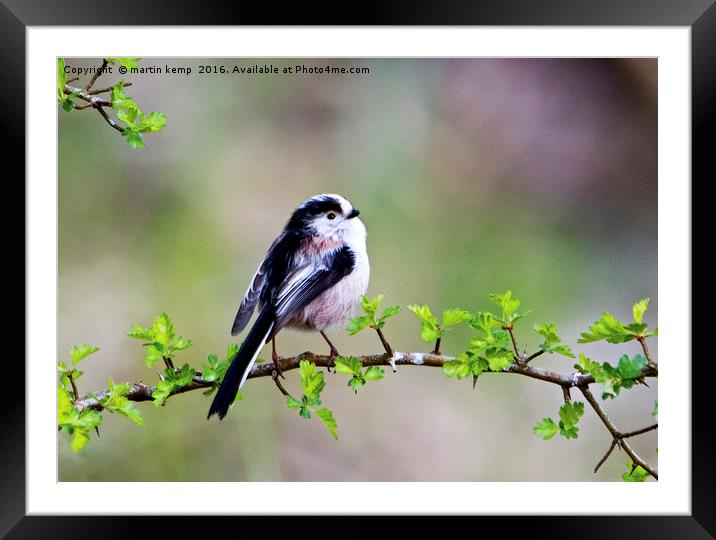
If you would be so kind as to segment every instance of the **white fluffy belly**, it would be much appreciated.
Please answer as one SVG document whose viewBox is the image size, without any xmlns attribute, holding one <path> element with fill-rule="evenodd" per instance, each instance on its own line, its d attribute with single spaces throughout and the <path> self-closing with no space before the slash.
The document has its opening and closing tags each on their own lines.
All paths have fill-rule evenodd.
<svg viewBox="0 0 716 540">
<path fill-rule="evenodd" d="M 369 269 L 367 260 L 358 260 L 354 271 L 339 282 L 334 286 L 323 293 L 294 316 L 286 326 L 295 329 L 317 331 L 344 326 L 350 317 L 355 315 L 361 303 L 361 296 L 366 293 L 369 279 Z"/>
</svg>

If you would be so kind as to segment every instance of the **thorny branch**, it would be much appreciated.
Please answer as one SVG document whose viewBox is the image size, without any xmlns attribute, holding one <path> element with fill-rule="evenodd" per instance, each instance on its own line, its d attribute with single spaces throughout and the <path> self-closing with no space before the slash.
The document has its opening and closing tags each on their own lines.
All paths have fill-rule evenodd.
<svg viewBox="0 0 716 540">
<path fill-rule="evenodd" d="M 122 133 L 125 129 L 118 124 L 113 120 L 109 116 L 103 109 L 103 107 L 111 107 L 113 103 L 109 100 L 97 97 L 97 95 L 111 91 L 113 87 L 108 87 L 97 90 L 92 90 L 93 85 L 101 74 L 104 73 L 108 61 L 104 59 L 100 69 L 94 73 L 87 85 L 83 88 L 76 87 L 68 84 L 78 79 L 77 77 L 68 80 L 64 87 L 65 94 L 73 94 L 78 98 L 87 103 L 79 105 L 75 104 L 72 106 L 76 110 L 83 110 L 89 108 L 94 108 L 112 128 Z M 123 83 L 123 87 L 131 86 L 132 83 Z"/>
<path fill-rule="evenodd" d="M 635 465 L 639 465 L 653 477 L 658 480 L 657 471 L 634 451 L 625 439 L 657 429 L 657 424 L 629 432 L 622 433 L 614 425 L 589 389 L 589 385 L 595 382 L 592 375 L 578 372 L 565 374 L 528 365 L 527 361 L 544 351 L 540 351 L 527 358 L 524 363 L 515 361 L 505 371 L 493 373 L 512 373 L 558 385 L 562 389 L 564 400 L 570 401 L 570 388 L 578 388 L 607 429 L 612 437 L 612 442 L 608 450 L 595 469 L 595 474 L 617 446 L 624 450 Z M 361 356 L 359 359 L 363 366 L 424 366 L 441 368 L 445 362 L 453 360 L 455 357 L 430 353 L 406 352 L 394 352 L 380 331 L 379 336 L 387 353 Z M 307 360 L 319 367 L 329 368 L 335 360 L 329 355 L 320 355 L 307 351 L 293 357 L 279 357 L 277 361 L 281 372 L 299 368 L 301 360 Z M 254 365 L 247 378 L 271 377 L 281 393 L 289 395 L 278 379 L 276 366 L 271 362 Z M 152 395 L 156 387 L 139 382 L 130 385 L 130 390 L 125 396 L 128 400 L 136 402 L 153 401 Z M 75 406 L 79 412 L 85 409 L 102 410 L 101 400 L 108 394 L 108 390 L 103 390 L 94 396 L 87 395 L 75 400 Z M 175 391 L 171 395 L 183 393 L 194 390 L 211 388 L 217 385 L 216 381 L 204 379 L 198 370 L 192 383 Z M 642 377 L 658 377 L 658 367 L 648 355 L 649 363 L 642 373 Z"/>
<path fill-rule="evenodd" d="M 621 447 L 631 459 L 633 464 L 640 466 L 658 481 L 658 475 L 655 469 L 640 457 L 638 455 L 625 440 L 626 436 L 617 429 L 608 417 L 603 409 L 594 397 L 587 385 L 580 385 L 579 389 L 602 421 L 613 438 L 612 443 L 604 458 L 600 461 L 595 470 L 595 473 L 601 465 L 611 453 L 615 445 Z M 626 434 L 628 436 L 632 436 L 636 434 L 645 432 L 656 428 L 656 426 L 651 427 Z"/>
</svg>

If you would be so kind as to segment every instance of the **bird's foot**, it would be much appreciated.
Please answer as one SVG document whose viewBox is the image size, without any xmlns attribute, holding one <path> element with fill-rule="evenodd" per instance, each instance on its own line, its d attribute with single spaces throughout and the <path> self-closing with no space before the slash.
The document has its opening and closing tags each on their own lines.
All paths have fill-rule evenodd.
<svg viewBox="0 0 716 540">
<path fill-rule="evenodd" d="M 276 370 L 277 375 L 284 379 L 285 379 L 285 377 L 280 367 L 280 358 L 275 352 L 272 352 L 272 359 L 274 366 L 275 372 Z"/>
<path fill-rule="evenodd" d="M 326 367 L 328 372 L 332 371 L 331 370 L 330 368 L 335 366 L 335 358 L 336 358 L 341 355 L 340 354 L 336 348 L 332 346 L 331 345 L 331 350 L 330 350 L 328 363 Z M 334 368 L 334 372 L 335 374 L 335 370 Z"/>
</svg>

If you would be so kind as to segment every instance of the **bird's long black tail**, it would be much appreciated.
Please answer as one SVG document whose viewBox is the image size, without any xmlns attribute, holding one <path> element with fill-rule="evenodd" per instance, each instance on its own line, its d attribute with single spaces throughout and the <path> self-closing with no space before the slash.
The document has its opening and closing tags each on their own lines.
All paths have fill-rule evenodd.
<svg viewBox="0 0 716 540">
<path fill-rule="evenodd" d="M 267 306 L 261 312 L 255 323 L 238 351 L 226 373 L 213 401 L 208 414 L 208 418 L 218 413 L 220 419 L 224 418 L 230 406 L 235 399 L 237 392 L 244 382 L 266 340 L 273 328 L 274 318 L 271 309 Z"/>
</svg>

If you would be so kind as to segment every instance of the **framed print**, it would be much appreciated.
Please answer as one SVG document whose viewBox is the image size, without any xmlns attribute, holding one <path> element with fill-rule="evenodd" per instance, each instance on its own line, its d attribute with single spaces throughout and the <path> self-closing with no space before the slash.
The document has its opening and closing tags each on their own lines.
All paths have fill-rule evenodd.
<svg viewBox="0 0 716 540">
<path fill-rule="evenodd" d="M 706 379 L 691 360 L 691 177 L 706 168 L 705 129 L 710 125 L 716 10 L 710 2 L 614 5 L 614 9 L 484 3 L 447 10 L 401 10 L 352 26 L 257 26 L 270 20 L 225 17 L 219 8 L 152 4 L 138 27 L 115 5 L 98 21 L 91 12 L 9 2 L 2 8 L 7 66 L 25 86 L 26 122 L 18 116 L 12 126 L 26 125 L 26 359 L 23 394 L 8 400 L 3 448 L 6 493 L 1 530 L 12 536 L 127 536 L 140 515 L 203 516 L 529 515 L 532 532 L 569 537 L 576 515 L 588 525 L 580 536 L 597 535 L 607 520 L 616 535 L 712 537 L 713 471 L 708 458 Z M 21 137 L 14 136 L 6 148 L 19 155 Z"/>
</svg>

